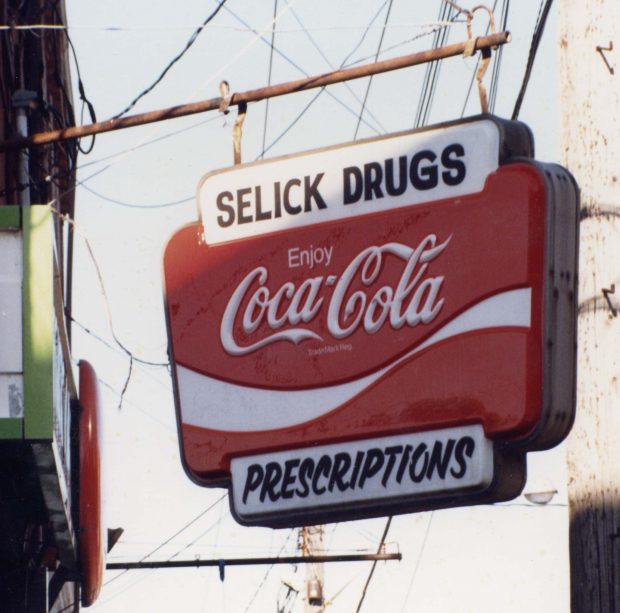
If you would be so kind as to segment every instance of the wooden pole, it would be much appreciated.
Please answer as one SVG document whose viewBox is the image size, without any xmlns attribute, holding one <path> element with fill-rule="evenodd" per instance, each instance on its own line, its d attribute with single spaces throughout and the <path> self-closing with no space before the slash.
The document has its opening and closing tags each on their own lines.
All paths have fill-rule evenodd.
<svg viewBox="0 0 620 613">
<path fill-rule="evenodd" d="M 578 394 L 576 423 L 568 441 L 569 546 L 570 552 L 572 613 L 607 613 L 620 611 L 620 315 L 616 310 L 620 303 L 620 109 L 620 47 L 620 3 L 616 0 L 561 0 L 558 6 L 559 14 L 562 162 L 574 174 L 581 189 L 581 201 L 578 363 Z"/>
</svg>

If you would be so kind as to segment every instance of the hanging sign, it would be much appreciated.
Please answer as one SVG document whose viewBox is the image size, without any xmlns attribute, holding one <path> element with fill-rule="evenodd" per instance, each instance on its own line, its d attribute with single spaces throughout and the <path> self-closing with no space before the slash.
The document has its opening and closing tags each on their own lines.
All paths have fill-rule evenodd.
<svg viewBox="0 0 620 613">
<path fill-rule="evenodd" d="M 207 175 L 198 187 L 200 222 L 180 229 L 170 240 L 164 254 L 167 317 L 183 460 L 188 474 L 200 484 L 230 486 L 232 511 L 243 524 L 295 525 L 508 499 L 521 492 L 525 469 L 525 452 L 555 446 L 568 432 L 574 415 L 577 189 L 569 173 L 560 167 L 533 162 L 531 132 L 522 124 L 483 117 L 232 168 Z"/>
</svg>

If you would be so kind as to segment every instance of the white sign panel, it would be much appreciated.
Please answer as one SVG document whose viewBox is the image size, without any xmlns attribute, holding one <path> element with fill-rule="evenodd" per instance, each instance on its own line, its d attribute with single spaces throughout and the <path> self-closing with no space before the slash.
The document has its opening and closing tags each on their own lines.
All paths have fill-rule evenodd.
<svg viewBox="0 0 620 613">
<path fill-rule="evenodd" d="M 371 139 L 337 148 L 318 150 L 300 157 L 281 158 L 277 163 L 256 163 L 233 168 L 235 189 L 231 188 L 230 169 L 208 174 L 198 186 L 198 200 L 205 242 L 210 245 L 276 231 L 385 211 L 480 192 L 489 174 L 499 167 L 499 127 L 489 119 L 394 136 L 387 139 Z"/>
<path fill-rule="evenodd" d="M 235 512 L 242 522 L 274 515 L 280 517 L 287 512 L 364 503 L 376 503 L 380 500 L 455 492 L 475 488 L 485 488 L 491 483 L 493 475 L 493 447 L 491 441 L 485 438 L 482 426 L 476 425 L 306 448 L 233 459 L 231 463 L 232 485 Z"/>
</svg>

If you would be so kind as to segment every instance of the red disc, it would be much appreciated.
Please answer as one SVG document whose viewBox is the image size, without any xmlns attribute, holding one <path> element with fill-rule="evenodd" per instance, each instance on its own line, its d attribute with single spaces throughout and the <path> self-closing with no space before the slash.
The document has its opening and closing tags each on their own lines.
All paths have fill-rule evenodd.
<svg viewBox="0 0 620 613">
<path fill-rule="evenodd" d="M 104 545 L 102 531 L 101 486 L 101 476 L 99 436 L 99 421 L 100 403 L 96 374 L 92 366 L 87 361 L 79 361 L 80 404 L 82 409 L 79 427 L 79 469 L 80 473 L 79 484 L 80 493 L 79 506 L 80 534 L 79 538 L 82 573 L 82 605 L 87 607 L 93 604 L 98 596 L 102 585 L 104 565 Z"/>
</svg>

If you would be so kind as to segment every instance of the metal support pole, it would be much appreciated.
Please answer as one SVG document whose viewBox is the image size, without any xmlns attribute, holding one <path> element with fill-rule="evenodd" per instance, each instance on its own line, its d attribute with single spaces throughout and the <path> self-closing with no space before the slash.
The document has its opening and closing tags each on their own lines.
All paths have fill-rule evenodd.
<svg viewBox="0 0 620 613">
<path fill-rule="evenodd" d="M 402 560 L 402 554 L 398 553 L 391 554 L 362 554 L 328 555 L 292 556 L 276 557 L 242 558 L 223 559 L 163 561 L 149 561 L 109 563 L 105 566 L 107 570 L 131 570 L 146 569 L 208 567 L 235 566 L 289 564 L 294 564 L 340 562 L 373 561 L 383 561 Z"/>
<path fill-rule="evenodd" d="M 239 105 L 243 103 L 255 102 L 291 93 L 309 90 L 354 79 L 361 78 L 463 54 L 466 48 L 471 49 L 471 43 L 458 43 L 446 46 L 361 66 L 337 70 L 320 75 L 287 82 L 244 92 L 232 94 L 229 105 Z M 15 138 L 0 142 L 0 151 L 46 144 L 93 135 L 219 109 L 223 98 L 219 97 L 193 103 L 185 104 L 169 108 L 81 126 L 76 126 L 32 135 L 26 138 Z M 473 51 L 494 48 L 510 41 L 510 32 L 502 32 L 476 38 Z"/>
</svg>

